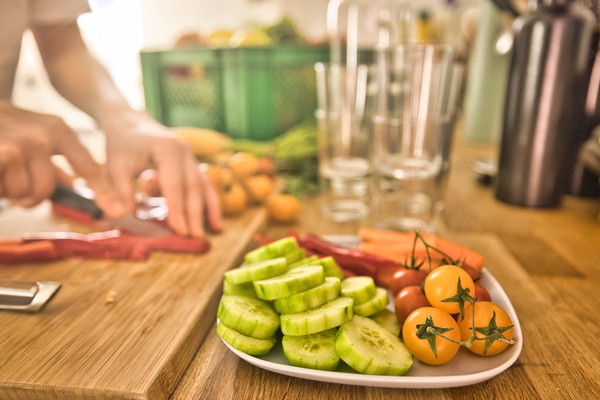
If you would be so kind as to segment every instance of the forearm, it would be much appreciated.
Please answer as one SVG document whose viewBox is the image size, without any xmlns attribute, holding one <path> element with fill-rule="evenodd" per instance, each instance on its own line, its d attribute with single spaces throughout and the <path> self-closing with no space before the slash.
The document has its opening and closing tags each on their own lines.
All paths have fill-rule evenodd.
<svg viewBox="0 0 600 400">
<path fill-rule="evenodd" d="M 105 69 L 89 52 L 82 39 L 77 25 L 74 23 L 66 26 L 58 27 L 39 26 L 32 28 L 38 44 L 47 71 L 52 84 L 61 95 L 98 122 L 100 128 L 108 132 L 115 131 L 107 125 L 138 123 L 140 119 L 146 119 L 144 113 L 133 110 L 121 94 Z"/>
</svg>

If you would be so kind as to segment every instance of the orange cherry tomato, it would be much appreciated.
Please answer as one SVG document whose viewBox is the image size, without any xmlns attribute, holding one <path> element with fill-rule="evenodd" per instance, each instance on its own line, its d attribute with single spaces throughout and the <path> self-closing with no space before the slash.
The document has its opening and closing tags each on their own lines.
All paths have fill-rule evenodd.
<svg viewBox="0 0 600 400">
<path fill-rule="evenodd" d="M 429 302 L 432 306 L 440 309 L 450 314 L 455 314 L 460 312 L 465 303 L 468 296 L 474 297 L 475 292 L 475 288 L 473 280 L 470 276 L 463 268 L 453 265 L 443 265 L 433 270 L 428 275 L 424 282 L 424 292 Z"/>
<path fill-rule="evenodd" d="M 302 205 L 300 201 L 297 197 L 290 194 L 280 193 L 274 193 L 267 198 L 266 205 L 269 216 L 272 220 L 281 223 L 292 223 L 297 221 L 300 216 L 302 208 Z"/>
<path fill-rule="evenodd" d="M 442 333 L 445 336 L 455 341 L 460 341 L 461 337 L 461 333 L 457 323 L 451 315 L 444 311 L 433 307 L 423 307 L 417 309 L 410 314 L 404 322 L 402 330 L 403 340 L 415 358 L 427 364 L 434 365 L 442 365 L 452 360 L 456 355 L 460 347 L 459 344 L 446 339 L 431 333 L 426 333 L 426 327 L 430 326 Z M 432 336 L 433 348 L 428 338 Z"/>
<path fill-rule="evenodd" d="M 258 157 L 251 153 L 247 152 L 237 152 L 230 156 L 228 160 L 227 165 L 234 173 L 237 177 L 242 179 L 255 174 L 259 171 L 260 163 Z"/>
<path fill-rule="evenodd" d="M 260 203 L 264 202 L 267 197 L 272 193 L 275 188 L 275 183 L 273 179 L 263 174 L 253 175 L 248 177 L 244 179 L 245 186 L 251 193 L 251 198 L 255 201 Z"/>
<path fill-rule="evenodd" d="M 486 340 L 474 340 L 468 349 L 475 354 L 486 356 L 490 356 L 498 354 L 502 352 L 508 347 L 509 343 L 501 340 L 501 336 L 507 340 L 512 340 L 514 332 L 512 320 L 502 307 L 492 302 L 486 301 L 477 301 L 474 308 L 470 303 L 465 306 L 465 316 L 458 318 L 458 324 L 461 334 L 462 341 L 467 341 L 472 336 L 473 318 L 474 312 L 474 324 L 477 338 L 493 335 L 497 337 Z"/>
<path fill-rule="evenodd" d="M 241 185 L 237 181 L 232 183 L 224 186 L 220 194 L 224 214 L 229 215 L 236 215 L 241 213 L 247 208 L 249 200 L 248 195 Z"/>
</svg>

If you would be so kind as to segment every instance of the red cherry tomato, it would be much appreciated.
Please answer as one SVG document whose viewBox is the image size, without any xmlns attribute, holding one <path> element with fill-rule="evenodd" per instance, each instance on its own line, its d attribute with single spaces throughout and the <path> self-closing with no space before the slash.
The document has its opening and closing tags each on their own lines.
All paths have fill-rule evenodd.
<svg viewBox="0 0 600 400">
<path fill-rule="evenodd" d="M 475 283 L 474 281 L 475 289 L 475 293 L 473 297 L 477 299 L 477 301 L 491 301 L 491 296 L 488 290 L 478 281 L 476 281 Z"/>
<path fill-rule="evenodd" d="M 400 323 L 404 323 L 405 320 L 410 313 L 418 308 L 425 307 L 429 307 L 430 305 L 424 293 L 421 291 L 420 286 L 413 285 L 411 286 L 407 286 L 400 290 L 398 294 L 395 297 L 395 311 L 397 318 Z"/>
<path fill-rule="evenodd" d="M 390 290 L 395 297 L 399 293 L 402 288 L 409 286 L 420 286 L 424 280 L 427 276 L 428 272 L 412 269 L 402 268 L 396 272 L 393 276 L 391 280 L 390 286 Z"/>
<path fill-rule="evenodd" d="M 464 264 L 460 267 L 463 268 L 465 270 L 474 281 L 480 278 L 481 277 L 481 273 L 475 268 L 469 265 L 465 264 Z"/>
</svg>

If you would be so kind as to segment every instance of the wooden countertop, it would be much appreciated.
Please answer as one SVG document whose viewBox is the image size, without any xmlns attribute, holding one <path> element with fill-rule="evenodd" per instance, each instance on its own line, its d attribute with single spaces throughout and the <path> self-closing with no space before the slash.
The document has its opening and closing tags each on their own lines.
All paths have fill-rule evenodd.
<svg viewBox="0 0 600 400">
<path fill-rule="evenodd" d="M 128 363 L 118 379 L 124 382 L 122 388 L 108 380 L 117 377 L 110 366 L 126 355 L 126 348 L 101 360 L 99 375 L 91 374 L 87 368 L 74 381 L 88 385 L 102 382 L 109 391 L 100 392 L 84 389 L 69 390 L 51 386 L 47 393 L 17 382 L 0 382 L 0 399 L 64 398 L 65 393 L 72 398 L 166 398 L 169 388 L 174 388 L 171 399 L 357 399 L 361 398 L 386 400 L 398 398 L 476 398 L 577 399 L 600 398 L 600 362 L 598 349 L 600 334 L 600 301 L 597 294 L 600 283 L 600 201 L 567 197 L 560 208 L 543 210 L 519 208 L 495 201 L 491 187 L 477 185 L 475 174 L 469 170 L 473 159 L 492 153 L 487 147 L 456 143 L 447 197 L 447 206 L 438 235 L 479 251 L 486 256 L 486 265 L 507 293 L 518 315 L 523 332 L 523 351 L 513 366 L 490 380 L 474 385 L 451 389 L 391 389 L 323 383 L 285 376 L 258 368 L 240 359 L 223 345 L 215 330 L 216 303 L 221 295 L 216 275 L 206 278 L 212 284 L 203 294 L 202 301 L 210 306 L 203 311 L 193 310 L 202 320 L 202 330 L 189 319 L 189 330 L 180 337 L 194 337 L 186 346 L 180 345 L 157 354 L 157 359 L 163 359 L 170 375 L 166 381 L 164 371 Z M 333 223 L 321 218 L 317 197 L 305 202 L 301 221 L 294 226 L 266 225 L 263 229 L 260 215 L 229 225 L 234 229 L 244 230 L 244 238 L 249 237 L 248 229 L 260 229 L 262 233 L 275 238 L 285 235 L 290 229 L 321 234 L 355 234 L 360 226 L 371 224 L 368 219 L 359 223 Z M 92 291 L 92 306 L 99 308 L 111 279 L 118 274 L 139 278 L 135 271 L 127 271 L 127 266 L 119 266 L 108 275 L 100 274 L 110 266 L 101 262 L 91 268 L 102 278 Z M 224 246 L 212 254 L 209 259 L 225 259 L 229 266 L 235 266 L 235 258 L 226 246 L 236 243 L 230 250 L 241 251 L 243 244 L 225 241 L 229 235 L 214 244 Z M 66 290 L 50 303 L 45 319 L 65 309 L 90 305 L 68 305 L 65 297 L 75 295 Z M 73 262 L 61 275 L 68 280 L 72 269 L 73 283 L 94 285 Z M 4 277 L 22 278 L 35 271 L 36 265 L 20 269 L 3 268 Z M 0 346 L 0 371 L 7 376 L 15 376 L 3 356 L 8 350 Z M 34 372 L 43 377 L 42 383 L 66 383 L 65 378 L 44 375 L 41 367 Z M 174 355 L 188 363 L 185 372 L 173 367 Z M 110 332 L 91 331 L 85 335 L 111 342 L 106 337 Z M 0 223 L 0 234 L 14 236 L 17 232 Z M 68 348 L 68 336 L 63 331 L 52 343 L 65 339 Z M 0 345 L 14 339 L 15 332 L 8 339 L 0 337 Z M 117 392 L 132 387 L 138 391 L 129 393 Z M 166 256 L 156 256 L 153 260 L 167 262 Z M 192 262 L 202 265 L 203 258 L 191 258 Z M 149 265 L 135 264 L 138 269 L 154 268 Z M 86 349 L 81 342 L 75 341 L 77 348 Z M 222 274 L 224 266 L 220 266 L 214 274 Z M 0 312 L 0 323 L 8 315 Z M 177 384 L 170 382 L 183 374 Z M 58 357 L 68 361 L 73 355 Z M 82 333 L 74 321 L 72 327 Z M 19 318 L 10 313 L 9 320 Z M 60 371 L 55 364 L 50 370 Z M 131 347 L 134 351 L 144 343 Z"/>
<path fill-rule="evenodd" d="M 600 301 L 597 294 L 600 283 L 600 222 L 598 218 L 600 201 L 567 197 L 560 208 L 543 210 L 514 207 L 495 200 L 492 188 L 479 185 L 469 167 L 475 158 L 492 154 L 487 147 L 456 143 L 447 199 L 447 208 L 438 235 L 480 251 L 486 256 L 488 268 L 503 287 L 516 310 L 523 332 L 523 351 L 514 365 L 491 380 L 474 385 L 450 389 L 392 389 L 344 385 L 311 381 L 282 375 L 258 368 L 240 359 L 225 347 L 212 327 L 173 395 L 172 399 L 319 399 L 324 398 L 347 399 L 379 399 L 458 398 L 588 399 L 600 397 L 600 363 L 598 347 L 600 343 Z M 268 225 L 263 232 L 271 237 L 282 237 L 289 229 L 322 234 L 355 234 L 362 223 L 331 223 L 320 217 L 317 198 L 306 202 L 301 221 L 293 227 Z"/>
</svg>

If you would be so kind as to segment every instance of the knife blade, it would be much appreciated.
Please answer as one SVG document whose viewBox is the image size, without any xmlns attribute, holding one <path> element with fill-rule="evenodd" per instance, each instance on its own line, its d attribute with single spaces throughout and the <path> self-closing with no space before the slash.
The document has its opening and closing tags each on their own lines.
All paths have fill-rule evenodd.
<svg viewBox="0 0 600 400">
<path fill-rule="evenodd" d="M 56 293 L 60 289 L 61 284 L 57 282 L 48 281 L 28 282 L 22 281 L 0 280 L 0 309 L 5 310 L 36 312 L 40 310 Z"/>
<path fill-rule="evenodd" d="M 137 218 L 133 215 L 129 214 L 118 217 L 111 217 L 107 216 L 94 200 L 86 197 L 78 193 L 71 188 L 59 182 L 56 186 L 50 200 L 57 203 L 86 212 L 95 220 L 102 220 L 107 222 L 114 228 L 121 230 L 126 233 L 141 236 L 165 236 L 174 234 L 170 230 L 152 221 L 147 221 Z"/>
</svg>

